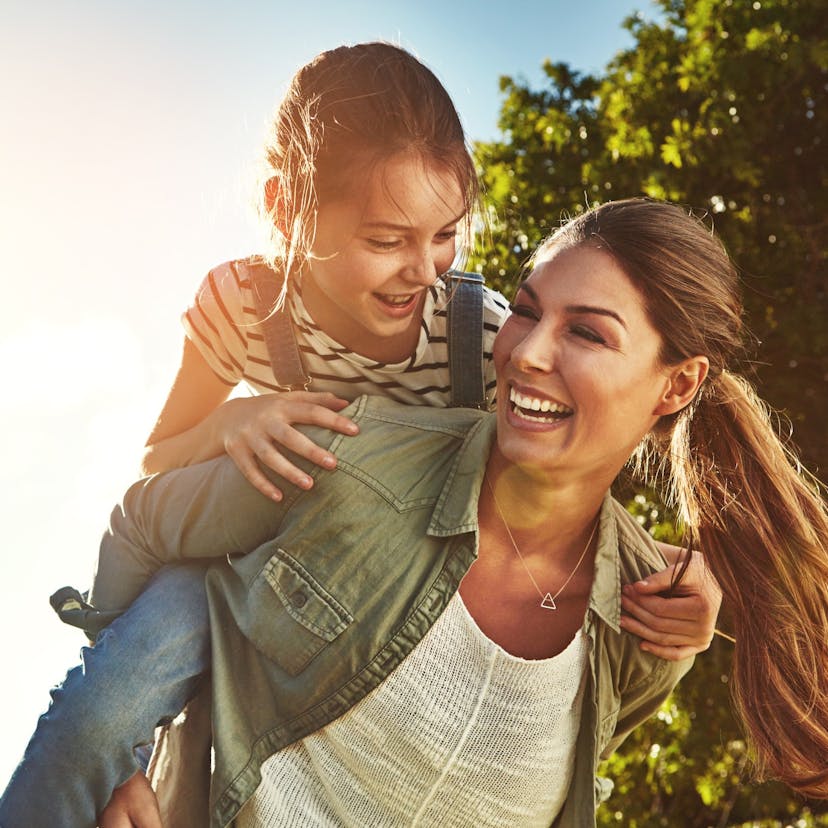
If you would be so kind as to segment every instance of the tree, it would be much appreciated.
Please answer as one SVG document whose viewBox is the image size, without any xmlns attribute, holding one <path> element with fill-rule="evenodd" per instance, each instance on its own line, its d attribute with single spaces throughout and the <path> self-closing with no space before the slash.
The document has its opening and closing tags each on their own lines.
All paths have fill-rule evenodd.
<svg viewBox="0 0 828 828">
<path fill-rule="evenodd" d="M 477 144 L 477 158 L 493 209 L 491 228 L 493 255 L 477 259 L 477 265 L 508 290 L 531 249 L 567 214 L 582 211 L 586 203 L 639 194 L 669 199 L 707 213 L 744 275 L 746 318 L 756 340 L 749 352 L 762 395 L 793 424 L 793 435 L 809 468 L 828 478 L 828 441 L 823 420 L 828 406 L 828 107 L 828 16 L 815 0 L 660 0 L 665 20 L 651 23 L 636 15 L 625 22 L 637 45 L 616 55 L 602 78 L 579 75 L 564 64 L 544 63 L 548 87 L 535 91 L 508 77 L 500 80 L 504 99 L 499 123 L 503 141 Z"/>
<path fill-rule="evenodd" d="M 636 44 L 616 55 L 601 77 L 580 75 L 565 64 L 546 62 L 544 88 L 534 89 L 509 77 L 502 78 L 501 140 L 476 145 L 476 157 L 491 206 L 487 252 L 472 263 L 509 294 L 530 251 L 564 216 L 582 211 L 586 204 L 639 194 L 668 199 L 705 212 L 742 271 L 747 322 L 754 335 L 748 366 L 764 397 L 792 423 L 794 437 L 808 466 L 828 478 L 828 440 L 824 420 L 828 407 L 828 147 L 828 16 L 817 0 L 659 0 L 661 14 L 655 22 L 636 15 L 624 22 Z M 632 735 L 606 768 L 616 785 L 616 795 L 600 813 L 602 826 L 727 826 L 828 825 L 827 805 L 803 802 L 779 784 L 751 784 L 748 749 L 730 710 L 727 682 L 732 645 L 717 639 L 654 721 Z M 648 492 L 630 498 L 630 508 L 656 536 L 674 537 L 670 516 Z"/>
</svg>

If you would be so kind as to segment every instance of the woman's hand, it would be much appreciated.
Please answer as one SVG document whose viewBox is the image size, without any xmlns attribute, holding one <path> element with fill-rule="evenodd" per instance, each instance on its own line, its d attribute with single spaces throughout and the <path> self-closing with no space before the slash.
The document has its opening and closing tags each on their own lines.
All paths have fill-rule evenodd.
<svg viewBox="0 0 828 828">
<path fill-rule="evenodd" d="M 635 583 L 622 587 L 622 610 L 621 625 L 623 629 L 640 637 L 642 649 L 667 660 L 676 661 L 707 650 L 712 640 L 722 596 L 717 582 L 705 565 L 702 554 L 694 551 L 689 565 L 680 583 L 673 591 L 673 597 L 667 598 L 676 570 L 681 566 L 674 555 L 664 555 L 674 563 L 663 570 Z"/>
<path fill-rule="evenodd" d="M 336 460 L 333 454 L 321 448 L 294 427 L 297 424 L 313 425 L 347 435 L 356 435 L 359 429 L 351 420 L 336 413 L 348 405 L 347 401 L 327 392 L 298 391 L 267 394 L 256 397 L 231 399 L 222 405 L 217 425 L 219 436 L 226 452 L 234 461 L 247 480 L 264 495 L 275 500 L 281 500 L 283 494 L 264 474 L 259 464 L 263 464 L 300 488 L 309 489 L 314 485 L 312 478 L 288 460 L 279 449 L 285 448 L 327 470 L 335 468 Z"/>
<path fill-rule="evenodd" d="M 99 828 L 162 828 L 162 824 L 156 796 L 146 776 L 139 771 L 122 785 L 115 789 L 109 802 L 99 818 Z"/>
</svg>

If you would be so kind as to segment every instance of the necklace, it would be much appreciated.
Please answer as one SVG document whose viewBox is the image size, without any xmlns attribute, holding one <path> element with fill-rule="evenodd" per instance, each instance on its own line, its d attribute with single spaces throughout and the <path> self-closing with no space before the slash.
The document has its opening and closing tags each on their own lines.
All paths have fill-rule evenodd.
<svg viewBox="0 0 828 828">
<path fill-rule="evenodd" d="M 544 592 L 540 587 L 531 572 L 514 538 L 497 499 L 493 488 L 487 475 L 485 479 L 491 493 L 497 511 L 515 551 L 533 585 L 541 598 L 540 607 L 549 610 L 557 610 L 555 601 L 568 585 L 576 573 L 587 553 L 596 532 L 598 521 L 596 519 L 586 545 L 572 571 L 563 584 L 553 595 L 550 591 Z"/>
</svg>

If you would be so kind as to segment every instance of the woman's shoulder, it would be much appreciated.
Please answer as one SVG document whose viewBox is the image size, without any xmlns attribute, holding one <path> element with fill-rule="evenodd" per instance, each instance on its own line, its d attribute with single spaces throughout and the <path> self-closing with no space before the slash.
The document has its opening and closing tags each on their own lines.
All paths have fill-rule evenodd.
<svg viewBox="0 0 828 828">
<path fill-rule="evenodd" d="M 619 558 L 622 576 L 629 576 L 636 580 L 664 568 L 666 563 L 654 539 L 619 500 L 611 497 L 611 508 L 617 535 Z"/>
</svg>

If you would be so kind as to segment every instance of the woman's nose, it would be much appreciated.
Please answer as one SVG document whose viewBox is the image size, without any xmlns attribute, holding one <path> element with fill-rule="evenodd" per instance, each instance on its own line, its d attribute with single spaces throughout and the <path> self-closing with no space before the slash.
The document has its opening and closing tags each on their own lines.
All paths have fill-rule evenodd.
<svg viewBox="0 0 828 828">
<path fill-rule="evenodd" d="M 540 323 L 533 326 L 519 342 L 515 344 L 511 352 L 511 361 L 521 370 L 528 372 L 551 372 L 557 363 L 556 346 L 553 333 Z"/>
</svg>

